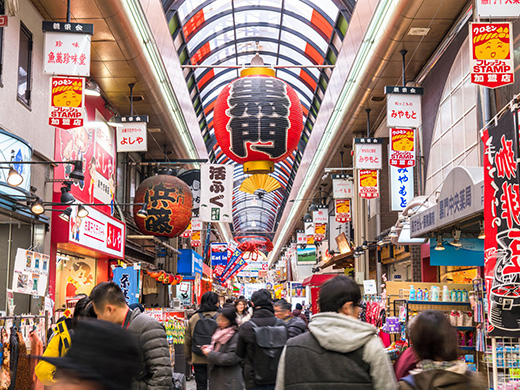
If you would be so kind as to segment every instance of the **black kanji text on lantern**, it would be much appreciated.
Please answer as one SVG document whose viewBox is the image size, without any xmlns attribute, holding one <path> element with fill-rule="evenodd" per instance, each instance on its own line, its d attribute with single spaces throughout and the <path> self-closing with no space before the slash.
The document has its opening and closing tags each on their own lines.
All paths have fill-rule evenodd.
<svg viewBox="0 0 520 390">
<path fill-rule="evenodd" d="M 148 217 L 145 222 L 146 229 L 151 232 L 164 234 L 164 233 L 168 234 L 172 232 L 173 227 L 170 223 L 172 212 L 169 207 L 171 203 L 176 204 L 174 203 L 184 204 L 185 200 L 182 188 L 168 187 L 163 183 L 159 183 L 149 189 L 146 193 L 144 198 L 146 203 L 150 205 L 148 209 Z"/>
<path fill-rule="evenodd" d="M 226 112 L 230 119 L 227 124 L 227 129 L 230 134 L 231 152 L 242 159 L 248 156 L 248 147 L 253 151 L 264 153 L 273 159 L 283 156 L 287 151 L 287 141 L 290 125 L 289 116 L 291 103 L 288 95 L 286 86 L 284 82 L 275 78 L 267 77 L 248 77 L 239 79 L 232 84 L 228 101 L 229 108 Z"/>
</svg>

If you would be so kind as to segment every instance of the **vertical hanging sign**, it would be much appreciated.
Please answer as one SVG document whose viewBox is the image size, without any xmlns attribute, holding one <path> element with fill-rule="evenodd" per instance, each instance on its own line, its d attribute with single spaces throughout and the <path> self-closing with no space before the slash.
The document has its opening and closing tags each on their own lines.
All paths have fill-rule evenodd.
<svg viewBox="0 0 520 390">
<path fill-rule="evenodd" d="M 382 168 L 382 139 L 376 138 L 354 138 L 354 167 L 357 169 L 362 169 L 377 170 Z"/>
<path fill-rule="evenodd" d="M 387 126 L 391 128 L 395 127 L 399 128 L 403 127 L 408 128 L 416 128 L 420 127 L 422 123 L 421 108 L 421 96 L 423 93 L 423 88 L 418 87 L 386 86 L 385 89 L 385 93 L 387 96 Z"/>
<path fill-rule="evenodd" d="M 135 116 L 115 117 L 117 133 L 117 152 L 145 152 L 148 150 L 147 145 L 147 128 L 148 116 L 144 115 L 140 116 Z"/>
<path fill-rule="evenodd" d="M 201 164 L 201 188 L 200 219 L 205 222 L 232 222 L 232 207 L 233 185 L 233 165 L 225 164 Z"/>
<path fill-rule="evenodd" d="M 414 197 L 414 167 L 403 168 L 399 168 L 392 166 L 390 168 L 390 183 L 391 205 L 392 211 L 403 211 L 409 203 Z"/>
<path fill-rule="evenodd" d="M 84 96 L 85 80 L 82 78 L 68 77 L 51 77 L 51 97 L 49 117 L 49 125 L 66 130 L 78 127 L 82 127 L 84 123 L 85 112 L 84 107 Z"/>
<path fill-rule="evenodd" d="M 345 223 L 347 223 L 351 221 L 351 212 L 350 208 L 351 206 L 350 199 L 336 199 L 335 202 L 335 218 L 336 222 Z"/>
<path fill-rule="evenodd" d="M 470 48 L 471 70 L 471 79 L 472 83 L 484 86 L 490 88 L 497 88 L 514 82 L 513 44 L 512 23 L 470 23 Z"/>
<path fill-rule="evenodd" d="M 371 199 L 379 197 L 378 180 L 378 170 L 359 170 L 359 197 L 367 199 Z"/>
<path fill-rule="evenodd" d="M 333 191 L 333 198 L 336 199 L 353 198 L 354 194 L 354 184 L 352 179 L 351 181 L 351 177 L 344 174 L 339 175 L 332 175 Z"/>
<path fill-rule="evenodd" d="M 415 133 L 415 129 L 391 128 L 390 131 L 390 143 L 389 164 L 394 167 L 401 168 L 406 168 L 415 166 L 415 141 L 414 137 Z"/>
</svg>

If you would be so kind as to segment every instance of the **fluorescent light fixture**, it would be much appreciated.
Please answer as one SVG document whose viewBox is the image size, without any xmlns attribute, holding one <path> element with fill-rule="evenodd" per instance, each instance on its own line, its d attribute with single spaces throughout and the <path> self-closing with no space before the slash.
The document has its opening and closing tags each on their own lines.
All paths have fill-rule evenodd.
<svg viewBox="0 0 520 390">
<path fill-rule="evenodd" d="M 429 32 L 431 29 L 429 28 L 413 27 L 409 29 L 408 35 L 413 36 L 426 36 Z"/>
</svg>

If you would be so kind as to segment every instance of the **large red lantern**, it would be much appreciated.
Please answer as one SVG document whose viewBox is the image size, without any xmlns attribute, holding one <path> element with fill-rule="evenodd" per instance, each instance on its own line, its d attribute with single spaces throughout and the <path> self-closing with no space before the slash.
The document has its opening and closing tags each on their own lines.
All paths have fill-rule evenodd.
<svg viewBox="0 0 520 390">
<path fill-rule="evenodd" d="M 299 143 L 303 127 L 303 120 L 301 103 L 294 89 L 284 81 L 275 77 L 274 69 L 259 67 L 241 70 L 241 77 L 228 84 L 221 92 L 217 98 L 214 110 L 214 128 L 216 139 L 225 154 L 234 161 L 244 165 L 244 173 L 257 174 L 265 174 L 274 172 L 274 163 L 281 161 L 290 156 Z"/>
<path fill-rule="evenodd" d="M 135 221 L 142 233 L 146 235 L 162 236 L 172 238 L 178 236 L 187 228 L 190 223 L 192 215 L 192 195 L 189 187 L 181 180 L 176 177 L 168 175 L 156 175 L 143 181 L 137 190 L 135 196 L 135 203 L 139 204 L 146 203 L 147 205 L 146 210 L 149 215 L 145 218 L 140 218 L 136 213 L 141 209 L 141 205 L 134 206 L 134 211 Z"/>
</svg>

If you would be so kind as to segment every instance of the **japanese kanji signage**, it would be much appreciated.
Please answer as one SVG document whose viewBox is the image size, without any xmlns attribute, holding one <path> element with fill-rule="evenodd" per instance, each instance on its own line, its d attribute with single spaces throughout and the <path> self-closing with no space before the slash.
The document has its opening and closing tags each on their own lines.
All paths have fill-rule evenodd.
<svg viewBox="0 0 520 390">
<path fill-rule="evenodd" d="M 389 164 L 395 167 L 402 168 L 413 167 L 415 164 L 415 141 L 414 137 L 415 133 L 415 129 L 410 129 L 390 128 L 390 143 Z"/>
<path fill-rule="evenodd" d="M 91 55 L 90 51 L 91 35 L 86 34 L 51 32 L 46 32 L 45 37 L 44 52 L 43 56 L 44 62 L 43 73 L 48 74 L 53 74 L 90 77 L 90 63 Z"/>
<path fill-rule="evenodd" d="M 362 198 L 370 199 L 379 197 L 378 180 L 378 170 L 359 170 L 359 196 Z"/>
<path fill-rule="evenodd" d="M 120 286 L 122 290 L 126 300 L 127 304 L 138 303 L 139 299 L 139 292 L 140 270 L 140 265 L 136 264 L 129 266 L 118 266 L 113 268 L 113 282 Z"/>
<path fill-rule="evenodd" d="M 367 169 L 376 170 L 382 168 L 382 143 L 381 139 L 375 138 L 354 138 L 354 167 L 357 169 Z"/>
<path fill-rule="evenodd" d="M 400 128 L 404 127 L 415 128 L 420 127 L 422 123 L 421 110 L 421 96 L 423 92 L 422 88 L 412 87 L 389 87 L 385 87 L 385 92 L 387 95 L 387 126 L 391 128 L 393 127 Z"/>
<path fill-rule="evenodd" d="M 477 13 L 480 18 L 489 19 L 501 19 L 510 18 L 517 19 L 520 14 L 520 2 L 517 0 L 475 0 L 475 2 Z"/>
<path fill-rule="evenodd" d="M 304 228 L 306 236 L 311 236 L 313 235 L 315 231 L 314 224 L 313 222 L 304 222 Z"/>
<path fill-rule="evenodd" d="M 350 199 L 335 199 L 335 218 L 336 222 L 339 222 L 346 223 L 351 221 L 351 206 Z"/>
<path fill-rule="evenodd" d="M 414 167 L 400 168 L 392 166 L 390 168 L 390 187 L 391 205 L 392 211 L 403 211 L 409 203 L 414 197 Z"/>
<path fill-rule="evenodd" d="M 336 199 L 352 198 L 354 195 L 354 183 L 352 179 L 346 175 L 332 175 L 333 191 L 333 198 Z"/>
<path fill-rule="evenodd" d="M 121 126 L 117 126 L 117 152 L 145 152 L 148 150 L 147 145 L 147 122 L 135 122 L 133 123 L 126 123 Z"/>
<path fill-rule="evenodd" d="M 85 80 L 82 78 L 66 77 L 51 77 L 51 97 L 49 119 L 49 125 L 64 129 L 69 129 L 83 126 L 85 113 L 84 108 L 84 94 Z"/>
<path fill-rule="evenodd" d="M 58 32 L 67 33 L 84 34 L 93 35 L 94 31 L 94 24 L 78 23 L 61 22 L 47 21 L 42 21 L 42 29 L 44 33 L 51 32 Z"/>
<path fill-rule="evenodd" d="M 323 208 L 318 209 L 320 210 L 315 211 L 312 213 L 313 217 L 313 222 L 315 223 L 319 223 L 326 224 L 328 221 L 328 210 Z"/>
<path fill-rule="evenodd" d="M 193 247 L 197 247 L 201 245 L 201 231 L 199 230 L 192 230 L 191 237 L 191 246 Z"/>
<path fill-rule="evenodd" d="M 202 221 L 207 222 L 232 222 L 232 208 L 233 186 L 233 165 L 217 164 L 201 164 L 201 199 L 200 212 L 199 216 Z"/>
<path fill-rule="evenodd" d="M 303 232 L 298 232 L 297 235 L 297 244 L 299 245 L 303 244 L 307 244 L 307 234 Z"/>
<path fill-rule="evenodd" d="M 507 110 L 496 125 L 484 130 L 482 138 L 484 145 L 484 202 L 485 246 L 485 277 L 489 303 L 489 322 L 488 331 L 491 336 L 520 337 L 520 325 L 518 320 L 520 316 L 520 201 L 519 196 L 520 192 L 519 181 L 520 174 L 517 163 L 518 155 L 518 121 L 516 117 L 517 113 Z"/>
<path fill-rule="evenodd" d="M 512 23 L 470 23 L 470 48 L 471 70 L 471 79 L 472 83 L 484 86 L 490 88 L 497 88 L 514 82 L 513 44 Z"/>
</svg>

